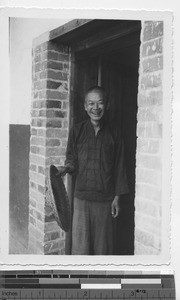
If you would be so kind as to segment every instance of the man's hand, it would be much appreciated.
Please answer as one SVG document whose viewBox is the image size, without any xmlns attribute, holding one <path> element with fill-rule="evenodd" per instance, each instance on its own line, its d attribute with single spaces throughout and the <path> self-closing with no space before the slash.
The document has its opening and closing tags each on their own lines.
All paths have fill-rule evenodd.
<svg viewBox="0 0 180 300">
<path fill-rule="evenodd" d="M 120 204 L 119 206 L 120 199 L 119 201 L 119 196 L 115 196 L 114 200 L 112 201 L 111 208 L 112 217 L 115 218 L 119 215 L 120 209 Z"/>
<path fill-rule="evenodd" d="M 63 166 L 59 166 L 58 168 L 57 166 L 58 171 L 56 175 L 59 176 L 57 175 L 64 176 L 65 176 L 67 172 L 67 167 Z"/>
</svg>

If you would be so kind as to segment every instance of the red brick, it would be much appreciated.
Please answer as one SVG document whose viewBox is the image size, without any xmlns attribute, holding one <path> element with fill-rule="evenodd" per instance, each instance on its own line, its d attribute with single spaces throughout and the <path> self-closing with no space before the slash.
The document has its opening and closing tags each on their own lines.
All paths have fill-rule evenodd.
<svg viewBox="0 0 180 300">
<path fill-rule="evenodd" d="M 156 248 L 160 250 L 160 240 L 159 243 L 156 243 L 155 239 L 153 234 L 151 233 L 146 232 L 137 228 L 136 229 L 136 237 L 137 241 L 141 242 L 143 245 L 150 246 Z"/>
<path fill-rule="evenodd" d="M 65 148 L 53 147 L 47 147 L 46 150 L 46 155 L 49 156 L 58 156 L 65 155 Z"/>
<path fill-rule="evenodd" d="M 136 167 L 139 168 L 145 168 L 154 170 L 158 170 L 160 171 L 162 167 L 162 162 L 161 157 L 151 155 L 139 154 L 139 152 L 136 156 Z"/>
<path fill-rule="evenodd" d="M 60 71 L 58 71 L 48 70 L 47 77 L 48 75 L 48 78 L 56 80 L 61 80 L 66 81 L 68 80 L 68 76 L 67 73 Z"/>
<path fill-rule="evenodd" d="M 31 120 L 31 126 L 37 127 L 41 127 L 42 125 L 42 121 L 38 119 L 34 118 Z"/>
<path fill-rule="evenodd" d="M 46 165 L 49 166 L 53 164 L 53 165 L 57 165 L 58 166 L 62 164 L 60 163 L 61 161 L 60 157 L 49 157 L 47 158 L 46 159 Z"/>
<path fill-rule="evenodd" d="M 34 91 L 33 96 L 34 99 L 38 99 L 39 95 L 38 91 Z"/>
<path fill-rule="evenodd" d="M 60 145 L 60 139 L 47 139 L 46 142 L 46 146 L 51 146 L 49 147 L 58 146 Z"/>
<path fill-rule="evenodd" d="M 61 85 L 61 83 L 56 81 L 52 81 L 48 80 L 47 83 L 47 88 L 50 89 L 55 89 L 55 90 L 59 88 Z"/>
<path fill-rule="evenodd" d="M 46 189 L 44 186 L 40 185 L 38 185 L 38 190 L 41 194 L 45 195 Z"/>
<path fill-rule="evenodd" d="M 65 101 L 63 101 L 63 109 L 66 109 L 66 111 L 69 107 L 69 102 Z"/>
<path fill-rule="evenodd" d="M 63 69 L 65 72 L 69 72 L 69 63 L 64 63 L 63 65 Z"/>
<path fill-rule="evenodd" d="M 36 100 L 32 102 L 32 107 L 36 109 L 41 107 L 41 101 L 40 100 Z"/>
<path fill-rule="evenodd" d="M 35 209 L 30 206 L 29 207 L 29 214 L 34 217 L 35 217 Z"/>
<path fill-rule="evenodd" d="M 36 208 L 36 201 L 30 197 L 30 205 L 35 208 Z"/>
<path fill-rule="evenodd" d="M 53 232 L 49 232 L 45 234 L 45 240 L 44 238 L 45 242 L 50 241 L 51 241 L 55 240 L 59 238 L 59 232 L 57 231 Z"/>
<path fill-rule="evenodd" d="M 58 91 L 55 91 L 47 90 L 46 93 L 47 100 L 52 100 L 50 99 L 59 100 L 66 100 L 68 95 L 67 93 L 62 93 Z"/>
<path fill-rule="evenodd" d="M 34 73 L 32 74 L 32 78 L 34 82 L 39 81 L 40 78 L 39 73 L 38 71 L 38 73 Z"/>
<path fill-rule="evenodd" d="M 49 108 L 61 108 L 62 106 L 62 102 L 60 101 L 51 100 L 47 100 L 46 103 L 46 107 Z"/>
<path fill-rule="evenodd" d="M 38 173 L 40 173 L 44 175 L 45 175 L 45 168 L 41 166 L 38 166 Z"/>
<path fill-rule="evenodd" d="M 30 152 L 33 153 L 39 153 L 38 148 L 35 146 L 31 146 L 30 148 Z"/>
<path fill-rule="evenodd" d="M 47 119 L 32 119 L 32 126 L 40 127 L 44 127 L 47 128 L 45 127 L 61 128 L 62 126 L 62 120 L 58 118 L 54 119 L 49 118 Z"/>
<path fill-rule="evenodd" d="M 33 102 L 33 108 L 37 109 L 46 108 L 61 108 L 62 104 L 61 101 L 49 100 L 36 100 L 34 101 Z M 45 94 L 44 96 L 46 96 Z"/>
<path fill-rule="evenodd" d="M 34 172 L 38 171 L 37 170 L 37 166 L 33 164 L 30 164 L 30 170 Z"/>
<path fill-rule="evenodd" d="M 44 71 L 41 71 L 39 75 L 40 79 L 46 79 L 47 77 L 47 70 L 42 70 Z"/>
<path fill-rule="evenodd" d="M 158 105 L 162 105 L 163 101 L 163 94 L 161 90 L 157 90 L 157 91 L 155 90 L 151 90 L 147 95 L 147 91 L 146 90 L 146 94 L 144 94 L 140 93 L 138 96 L 138 104 L 139 108 L 140 106 L 144 107 L 145 106 Z"/>
<path fill-rule="evenodd" d="M 148 73 L 160 70 L 164 69 L 163 68 L 163 56 L 161 55 L 162 56 L 157 56 L 152 58 L 148 58 L 144 60 L 143 59 L 142 65 L 143 63 L 143 71 L 144 73 Z"/>
<path fill-rule="evenodd" d="M 39 98 L 42 99 L 46 99 L 46 90 L 42 91 L 40 91 L 39 94 Z"/>
<path fill-rule="evenodd" d="M 151 201 L 161 202 L 161 187 L 149 185 L 147 184 L 140 183 L 136 184 L 136 196 L 139 197 L 144 198 Z"/>
<path fill-rule="evenodd" d="M 36 190 L 34 190 L 30 189 L 30 197 L 32 197 L 35 201 L 36 199 L 37 204 L 39 201 L 43 203 L 45 200 L 44 196 L 41 194 Z"/>
<path fill-rule="evenodd" d="M 46 110 L 39 110 L 39 117 L 46 117 Z"/>
<path fill-rule="evenodd" d="M 47 88 L 47 82 L 44 80 L 40 80 L 42 81 L 38 81 L 34 83 L 34 90 L 39 90 L 37 91 L 43 90 Z"/>
<path fill-rule="evenodd" d="M 40 117 L 55 118 L 63 118 L 67 116 L 67 112 L 60 110 L 47 109 L 45 110 L 41 110 L 39 111 L 39 115 Z"/>
<path fill-rule="evenodd" d="M 37 240 L 36 243 L 36 248 L 37 254 L 44 254 L 44 242 L 42 241 Z"/>
<path fill-rule="evenodd" d="M 43 221 L 43 222 L 42 222 L 38 220 L 36 220 L 36 224 L 37 228 L 43 232 L 44 232 L 44 219 Z"/>
<path fill-rule="evenodd" d="M 140 87 L 144 90 L 146 90 L 148 88 L 155 88 L 161 86 L 162 86 L 162 77 L 161 73 L 156 73 L 158 74 L 154 74 L 143 76 L 141 79 L 141 85 Z"/>
<path fill-rule="evenodd" d="M 42 60 L 58 60 L 58 52 L 56 51 L 44 51 L 42 54 Z"/>
<path fill-rule="evenodd" d="M 67 61 L 68 63 L 69 59 L 69 55 L 60 53 L 58 55 L 58 60 L 64 62 L 66 62 Z"/>
<path fill-rule="evenodd" d="M 43 43 L 41 46 L 41 51 L 50 50 L 54 50 L 60 52 L 69 54 L 68 53 L 68 46 L 62 45 L 63 44 L 56 43 L 52 41 L 50 41 Z"/>
<path fill-rule="evenodd" d="M 143 44 L 142 49 L 142 56 L 149 56 L 158 54 L 162 54 L 163 48 L 162 50 L 163 46 L 163 38 L 158 38 L 160 39 L 156 39 L 152 41 L 146 42 L 148 43 Z"/>
<path fill-rule="evenodd" d="M 46 128 L 41 128 L 37 130 L 37 133 L 38 137 L 45 137 L 46 135 Z"/>
<path fill-rule="evenodd" d="M 162 124 L 161 124 L 157 122 L 138 122 L 137 127 L 137 135 L 138 137 L 147 138 L 162 138 Z"/>
<path fill-rule="evenodd" d="M 40 240 L 43 241 L 44 237 L 44 233 L 42 231 L 38 230 L 37 226 L 35 227 L 30 224 L 30 226 L 29 230 L 30 230 L 32 235 L 34 236 L 36 240 Z"/>
<path fill-rule="evenodd" d="M 65 243 L 64 241 L 56 240 L 55 241 L 51 241 L 46 243 L 44 249 L 45 249 L 45 253 L 49 253 L 48 252 L 50 253 L 55 251 L 57 250 L 58 252 L 60 248 L 61 249 L 64 248 L 65 244 Z"/>
<path fill-rule="evenodd" d="M 34 136 L 36 137 L 31 137 L 30 142 L 31 145 L 36 145 L 45 146 L 46 144 L 46 143 L 45 139 L 41 137 L 38 137 Z"/>
<path fill-rule="evenodd" d="M 29 221 L 32 225 L 36 226 L 36 219 L 31 216 L 29 216 Z M 29 230 L 29 232 L 30 232 L 30 231 Z"/>
<path fill-rule="evenodd" d="M 47 119 L 46 122 L 46 127 L 61 128 L 62 126 L 62 121 L 59 119 Z"/>
<path fill-rule="evenodd" d="M 61 129 L 51 128 L 47 128 L 46 132 L 46 136 L 48 139 L 48 137 L 52 138 L 56 137 L 57 138 L 67 138 L 68 136 L 68 130 L 66 129 Z"/>
<path fill-rule="evenodd" d="M 62 139 L 61 142 L 61 146 L 66 148 L 67 146 L 67 139 Z"/>
<path fill-rule="evenodd" d="M 34 60 L 35 62 L 36 63 L 41 61 L 41 54 L 35 54 Z"/>
<path fill-rule="evenodd" d="M 146 41 L 151 40 L 155 38 L 163 36 L 163 22 L 161 21 L 147 21 L 143 23 L 145 24 L 145 25 L 143 33 L 143 41 Z"/>
<path fill-rule="evenodd" d="M 138 139 L 137 144 L 137 151 L 140 152 L 144 153 L 157 154 L 159 152 L 160 148 L 159 140 L 145 139 Z"/>
<path fill-rule="evenodd" d="M 41 71 L 48 69 L 47 68 L 47 63 L 45 60 L 44 62 L 40 62 L 35 64 L 35 72 L 38 73 Z"/>
<path fill-rule="evenodd" d="M 45 115 L 49 118 L 50 117 L 58 118 L 62 118 L 67 117 L 67 112 L 61 110 L 57 110 L 51 111 L 53 110 L 49 111 L 51 110 L 47 111 L 47 115 Z"/>
<path fill-rule="evenodd" d="M 142 213 L 138 213 L 136 214 L 135 223 L 137 228 L 142 228 L 146 231 L 150 233 L 152 233 L 156 235 L 160 236 L 161 232 L 161 220 L 152 216 L 143 215 Z"/>
<path fill-rule="evenodd" d="M 136 182 L 139 183 L 149 183 L 149 184 L 157 186 L 161 186 L 162 181 L 162 177 L 161 172 L 154 170 L 145 169 L 141 169 L 137 168 L 136 173 Z"/>
<path fill-rule="evenodd" d="M 30 187 L 35 190 L 37 189 L 37 186 L 35 182 L 31 181 L 30 182 Z"/>
<path fill-rule="evenodd" d="M 46 255 L 49 251 L 51 251 L 53 246 L 53 242 L 46 242 L 44 246 L 44 249 Z"/>
<path fill-rule="evenodd" d="M 39 110 L 32 110 L 31 113 L 31 117 L 34 118 L 38 117 L 39 115 Z"/>
<path fill-rule="evenodd" d="M 45 158 L 42 156 L 37 155 L 33 154 L 30 153 L 30 162 L 38 165 L 44 165 L 45 161 Z"/>
<path fill-rule="evenodd" d="M 30 180 L 34 181 L 36 184 L 44 185 L 45 183 L 45 176 L 41 174 L 32 172 L 31 170 L 29 173 Z"/>
<path fill-rule="evenodd" d="M 52 221 L 54 222 L 46 223 L 45 224 L 45 230 L 46 234 L 48 232 L 56 231 L 60 230 L 60 227 L 58 226 L 56 221 Z"/>
<path fill-rule="evenodd" d="M 60 255 L 65 255 L 65 246 L 64 248 L 60 250 Z"/>
<path fill-rule="evenodd" d="M 36 216 L 37 220 L 38 220 L 42 222 L 44 222 L 44 215 L 41 213 L 37 211 L 36 212 Z"/>
<path fill-rule="evenodd" d="M 35 55 L 36 54 L 37 54 L 41 52 L 41 45 L 39 45 L 35 47 L 33 51 Z"/>
<path fill-rule="evenodd" d="M 61 62 L 55 61 L 47 61 L 47 67 L 48 69 L 59 70 L 63 70 L 63 64 Z"/>
<path fill-rule="evenodd" d="M 35 66 L 35 72 L 37 72 L 41 71 L 41 63 L 37 63 Z"/>
<path fill-rule="evenodd" d="M 63 120 L 63 128 L 68 128 L 69 124 L 68 120 Z"/>
<path fill-rule="evenodd" d="M 162 105 L 151 105 L 153 106 L 145 107 L 139 107 L 138 114 L 138 121 L 155 121 L 159 123 L 162 123 Z"/>
</svg>

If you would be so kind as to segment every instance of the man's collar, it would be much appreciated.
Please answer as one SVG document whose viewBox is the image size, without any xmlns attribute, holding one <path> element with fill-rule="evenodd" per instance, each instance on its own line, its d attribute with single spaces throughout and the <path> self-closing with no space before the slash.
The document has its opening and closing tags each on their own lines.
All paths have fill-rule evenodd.
<svg viewBox="0 0 180 300">
<path fill-rule="evenodd" d="M 99 127 L 100 129 L 104 126 L 105 122 L 105 120 L 103 116 L 99 122 Z M 94 129 L 93 125 L 90 118 L 88 118 L 88 122 L 90 126 L 90 127 Z"/>
</svg>

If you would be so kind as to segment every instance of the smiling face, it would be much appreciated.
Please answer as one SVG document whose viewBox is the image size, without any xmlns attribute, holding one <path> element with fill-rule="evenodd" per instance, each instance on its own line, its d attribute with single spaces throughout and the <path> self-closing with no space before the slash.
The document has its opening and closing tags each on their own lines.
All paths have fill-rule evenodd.
<svg viewBox="0 0 180 300">
<path fill-rule="evenodd" d="M 103 93 L 99 91 L 94 90 L 94 91 L 89 92 L 86 96 L 85 102 L 84 107 L 85 105 L 85 109 L 91 120 L 91 122 L 96 122 L 100 121 L 104 114 L 105 110 L 105 99 L 103 99 Z"/>
</svg>

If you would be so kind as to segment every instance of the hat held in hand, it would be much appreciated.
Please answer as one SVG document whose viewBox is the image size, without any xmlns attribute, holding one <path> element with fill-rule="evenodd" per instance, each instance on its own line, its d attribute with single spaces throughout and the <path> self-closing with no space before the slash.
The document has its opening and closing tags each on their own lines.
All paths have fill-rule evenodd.
<svg viewBox="0 0 180 300">
<path fill-rule="evenodd" d="M 54 215 L 56 220 L 58 224 L 65 232 L 69 231 L 70 227 L 70 206 L 68 197 L 63 180 L 62 179 L 61 175 L 58 174 L 58 169 L 53 165 L 51 165 L 49 171 L 49 186 L 51 193 L 51 202 Z"/>
</svg>

